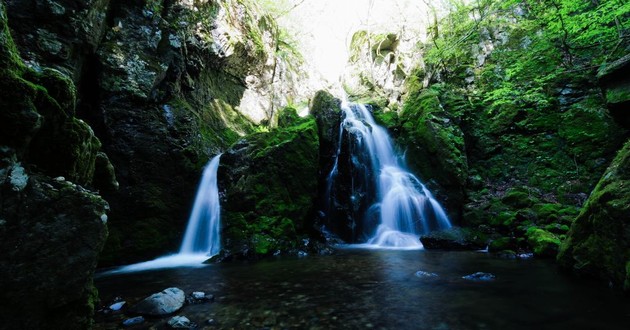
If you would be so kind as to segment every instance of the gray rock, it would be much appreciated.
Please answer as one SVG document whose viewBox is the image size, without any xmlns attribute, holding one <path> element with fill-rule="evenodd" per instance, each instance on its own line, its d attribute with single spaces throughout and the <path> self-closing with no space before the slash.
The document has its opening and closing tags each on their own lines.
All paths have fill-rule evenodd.
<svg viewBox="0 0 630 330">
<path fill-rule="evenodd" d="M 177 329 L 189 329 L 193 327 L 193 324 L 187 317 L 183 316 L 174 316 L 168 321 L 168 325 L 172 328 Z"/>
<path fill-rule="evenodd" d="M 435 273 L 432 273 L 424 271 L 417 271 L 415 274 L 415 276 L 422 278 L 434 278 L 439 276 Z"/>
<path fill-rule="evenodd" d="M 185 301 L 185 294 L 180 288 L 168 288 L 160 292 L 152 295 L 139 302 L 138 304 L 134 306 L 133 311 L 139 314 L 156 316 L 172 314 L 182 308 Z"/>
<path fill-rule="evenodd" d="M 127 303 L 124 301 L 119 301 L 121 302 L 117 302 L 109 306 L 109 309 L 113 311 L 118 311 Z"/>
<path fill-rule="evenodd" d="M 462 278 L 467 280 L 476 281 L 491 281 L 495 279 L 495 275 L 488 273 L 480 272 L 476 272 L 476 273 L 464 276 Z"/>
<path fill-rule="evenodd" d="M 130 318 L 123 321 L 122 325 L 125 327 L 129 327 L 137 325 L 144 323 L 145 319 L 141 316 L 137 316 L 137 317 Z"/>
</svg>

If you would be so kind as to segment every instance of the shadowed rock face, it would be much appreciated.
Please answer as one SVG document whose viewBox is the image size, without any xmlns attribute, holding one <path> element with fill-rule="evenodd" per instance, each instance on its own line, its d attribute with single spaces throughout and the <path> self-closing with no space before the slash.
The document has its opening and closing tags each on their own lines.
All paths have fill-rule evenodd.
<svg viewBox="0 0 630 330">
<path fill-rule="evenodd" d="M 91 281 L 99 254 L 103 247 L 107 234 L 106 226 L 108 205 L 99 195 L 83 188 L 99 182 L 98 186 L 103 188 L 116 186 L 112 171 L 100 171 L 111 166 L 106 157 L 96 162 L 101 145 L 88 124 L 75 117 L 76 89 L 72 80 L 61 71 L 41 66 L 26 67 L 20 57 L 8 29 L 4 2 L 0 2 L 0 92 L 1 124 L 0 149 L 0 248 L 3 252 L 0 258 L 0 288 L 2 292 L 0 329 L 39 329 L 43 328 L 84 329 L 90 326 L 97 294 Z"/>
<path fill-rule="evenodd" d="M 50 71 L 52 67 L 70 84 L 74 83 L 72 114 L 86 122 L 70 122 L 81 134 L 56 137 L 57 145 L 92 139 L 94 143 L 84 143 L 83 148 L 90 158 L 80 160 L 95 164 L 75 174 L 83 179 L 76 183 L 93 183 L 111 205 L 110 236 L 101 258 L 101 266 L 144 260 L 175 249 L 182 235 L 201 169 L 210 156 L 226 149 L 244 135 L 251 133 L 255 124 L 273 125 L 277 119 L 277 109 L 295 96 L 290 87 L 297 82 L 289 76 L 288 68 L 276 56 L 275 22 L 248 2 L 237 1 L 207 2 L 177 1 L 67 0 L 7 1 L 8 23 L 14 33 L 17 49 L 28 64 L 36 70 Z M 31 153 L 33 162 L 41 166 L 53 157 L 60 158 L 75 151 L 62 148 L 50 149 L 44 140 L 34 137 L 38 151 Z M 25 112 L 24 125 L 48 125 Z M 75 167 L 72 163 L 55 162 L 56 172 Z M 48 92 L 57 91 L 47 84 Z"/>
</svg>

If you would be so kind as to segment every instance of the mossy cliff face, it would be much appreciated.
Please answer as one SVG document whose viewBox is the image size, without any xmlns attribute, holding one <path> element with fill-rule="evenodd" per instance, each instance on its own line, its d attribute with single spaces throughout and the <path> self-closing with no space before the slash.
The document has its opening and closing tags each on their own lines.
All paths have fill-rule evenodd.
<svg viewBox="0 0 630 330">
<path fill-rule="evenodd" d="M 219 187 L 224 193 L 222 208 L 223 258 L 255 258 L 280 253 L 310 251 L 313 245 L 308 243 L 309 235 L 312 231 L 313 207 L 317 192 L 317 181 L 319 157 L 319 143 L 315 118 L 295 118 L 290 125 L 267 132 L 255 133 L 238 142 L 222 156 L 219 171 Z"/>
<path fill-rule="evenodd" d="M 120 184 L 119 191 L 112 180 L 98 179 L 94 183 L 112 182 L 99 188 L 112 206 L 110 236 L 102 260 L 102 265 L 142 260 L 175 249 L 183 231 L 201 168 L 209 157 L 253 131 L 254 123 L 271 124 L 276 120 L 276 108 L 290 97 L 281 98 L 275 88 L 286 89 L 284 85 L 271 82 L 286 80 L 275 56 L 277 28 L 274 21 L 265 16 L 253 1 L 194 2 L 190 1 L 38 1 L 10 1 L 9 12 L 11 28 L 16 32 L 18 49 L 35 69 L 46 66 L 54 67 L 76 85 L 77 105 L 76 116 L 88 123 L 103 143 L 104 152 L 95 157 L 99 141 L 90 142 L 87 133 L 55 137 L 57 149 L 45 148 L 46 142 L 32 141 L 40 150 L 32 153 L 38 163 L 72 154 L 90 155 L 80 161 L 100 165 L 81 169 L 71 164 L 61 164 L 74 176 L 85 179 L 93 174 L 111 175 L 114 168 Z M 60 124 L 79 132 L 89 129 L 80 120 Z M 62 146 L 82 141 L 82 150 L 68 150 Z"/>
<path fill-rule="evenodd" d="M 4 2 L 0 3 L 0 115 L 0 247 L 3 253 L 0 257 L 1 274 L 0 285 L 4 298 L 0 304 L 3 311 L 0 327 L 10 329 L 64 328 L 69 329 L 84 329 L 90 326 L 96 295 L 92 279 L 97 260 L 106 238 L 107 203 L 96 194 L 80 186 L 89 186 L 98 181 L 105 186 L 115 183 L 115 179 L 106 173 L 96 179 L 94 175 L 101 166 L 112 166 L 105 159 L 97 164 L 96 160 L 101 144 L 87 124 L 74 116 L 76 100 L 75 85 L 69 77 L 59 71 L 45 67 L 30 68 L 25 65 L 19 55 L 8 28 Z"/>
<path fill-rule="evenodd" d="M 627 219 L 630 211 L 630 173 L 630 143 L 626 142 L 625 146 L 621 149 L 588 198 L 581 212 L 572 225 L 566 240 L 562 244 L 558 260 L 562 266 L 579 274 L 599 278 L 618 288 L 630 291 L 630 224 Z M 599 78 L 605 93 L 607 103 L 613 115 L 624 127 L 628 127 L 628 122 L 623 113 L 623 104 L 627 105 L 630 100 L 630 95 L 623 96 L 614 91 L 624 91 L 628 83 L 627 79 L 629 70 L 628 61 L 629 56 L 625 56 L 600 70 Z"/>
<path fill-rule="evenodd" d="M 563 242 L 558 260 L 564 267 L 571 269 L 580 274 L 597 277 L 608 281 L 615 286 L 630 289 L 626 282 L 628 277 L 626 264 L 630 261 L 630 222 L 628 218 L 630 211 L 630 143 L 627 143 L 610 165 L 589 197 L 583 209 L 571 227 L 567 240 Z"/>
<path fill-rule="evenodd" d="M 456 9 L 435 29 L 441 31 L 416 50 L 423 55 L 423 63 L 406 78 L 407 93 L 401 110 L 383 108 L 375 113 L 377 120 L 386 125 L 407 157 L 409 165 L 435 192 L 436 198 L 443 203 L 451 216 L 461 215 L 461 224 L 480 229 L 500 241 L 509 241 L 513 249 L 529 250 L 540 256 L 553 257 L 587 197 L 627 136 L 627 131 L 610 115 L 608 107 L 623 103 L 624 96 L 617 92 L 625 88 L 627 74 L 604 69 L 597 80 L 595 68 L 609 55 L 590 48 L 568 51 L 552 43 L 556 35 L 543 29 L 532 31 L 530 23 L 542 17 L 528 14 L 513 16 L 514 8 L 486 4 L 493 14 L 479 22 L 468 18 L 470 8 Z M 607 67 L 626 69 L 627 60 L 621 59 Z M 600 87 L 604 88 L 606 100 L 602 96 Z M 472 6 L 486 6 L 480 3 Z"/>
</svg>

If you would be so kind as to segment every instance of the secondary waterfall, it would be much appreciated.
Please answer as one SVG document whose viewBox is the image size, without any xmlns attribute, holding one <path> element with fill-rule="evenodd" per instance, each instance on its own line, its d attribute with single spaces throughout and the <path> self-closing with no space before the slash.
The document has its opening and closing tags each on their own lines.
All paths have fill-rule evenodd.
<svg viewBox="0 0 630 330">
<path fill-rule="evenodd" d="M 217 182 L 217 173 L 219 165 L 220 153 L 211 160 L 204 170 L 187 227 L 180 249 L 179 254 L 197 254 L 204 253 L 210 256 L 218 254 L 220 250 L 220 211 L 219 194 Z"/>
<path fill-rule="evenodd" d="M 100 274 L 98 276 L 142 271 L 156 269 L 179 267 L 201 267 L 205 266 L 204 262 L 212 256 L 218 254 L 220 250 L 220 211 L 219 194 L 217 182 L 217 174 L 221 153 L 213 158 L 206 166 L 203 172 L 201 181 L 198 188 L 191 214 L 189 218 L 185 234 L 178 253 L 161 257 L 148 261 L 120 267 Z"/>
<path fill-rule="evenodd" d="M 359 227 L 367 234 L 365 241 L 367 246 L 395 248 L 423 248 L 418 236 L 432 230 L 450 228 L 451 224 L 444 210 L 418 178 L 404 168 L 403 160 L 395 154 L 393 145 L 386 129 L 376 124 L 369 110 L 364 105 L 348 103 L 344 101 L 341 106 L 345 117 L 341 124 L 337 156 L 327 182 L 329 204 L 335 202 L 332 191 L 339 177 L 339 161 L 342 143 L 346 142 L 350 147 L 350 160 L 353 172 L 351 183 L 351 203 L 361 204 L 360 200 L 369 205 L 365 210 L 352 206 L 360 211 L 353 214 L 364 222 L 359 225 L 353 224 L 352 228 Z M 342 141 L 345 135 L 349 141 Z"/>
</svg>

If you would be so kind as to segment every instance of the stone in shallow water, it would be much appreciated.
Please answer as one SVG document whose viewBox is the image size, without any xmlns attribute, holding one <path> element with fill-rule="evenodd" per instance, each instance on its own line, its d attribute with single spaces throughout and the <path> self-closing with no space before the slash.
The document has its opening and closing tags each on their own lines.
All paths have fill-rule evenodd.
<svg viewBox="0 0 630 330">
<path fill-rule="evenodd" d="M 201 300 L 205 298 L 205 293 L 203 292 L 194 292 L 191 294 L 192 298 L 199 300 Z"/>
<path fill-rule="evenodd" d="M 177 329 L 189 329 L 195 327 L 194 323 L 191 322 L 187 317 L 183 316 L 174 316 L 168 321 L 168 325 L 172 328 Z"/>
<path fill-rule="evenodd" d="M 138 325 L 144 323 L 145 319 L 141 316 L 137 316 L 137 317 L 130 318 L 123 321 L 122 325 L 125 327 L 130 327 L 136 325 Z"/>
<path fill-rule="evenodd" d="M 424 271 L 417 271 L 415 274 L 415 276 L 422 278 L 434 278 L 439 276 L 435 273 L 432 273 Z"/>
<path fill-rule="evenodd" d="M 109 309 L 113 311 L 118 311 L 127 303 L 124 301 L 119 301 L 109 306 Z"/>
<path fill-rule="evenodd" d="M 476 272 L 476 273 L 464 276 L 462 278 L 467 280 L 476 281 L 490 281 L 496 279 L 495 275 L 488 273 L 480 272 Z"/>
<path fill-rule="evenodd" d="M 152 295 L 139 302 L 133 309 L 136 313 L 140 314 L 157 316 L 170 314 L 175 312 L 181 308 L 185 301 L 185 294 L 180 288 L 168 288 L 160 292 Z"/>
</svg>

